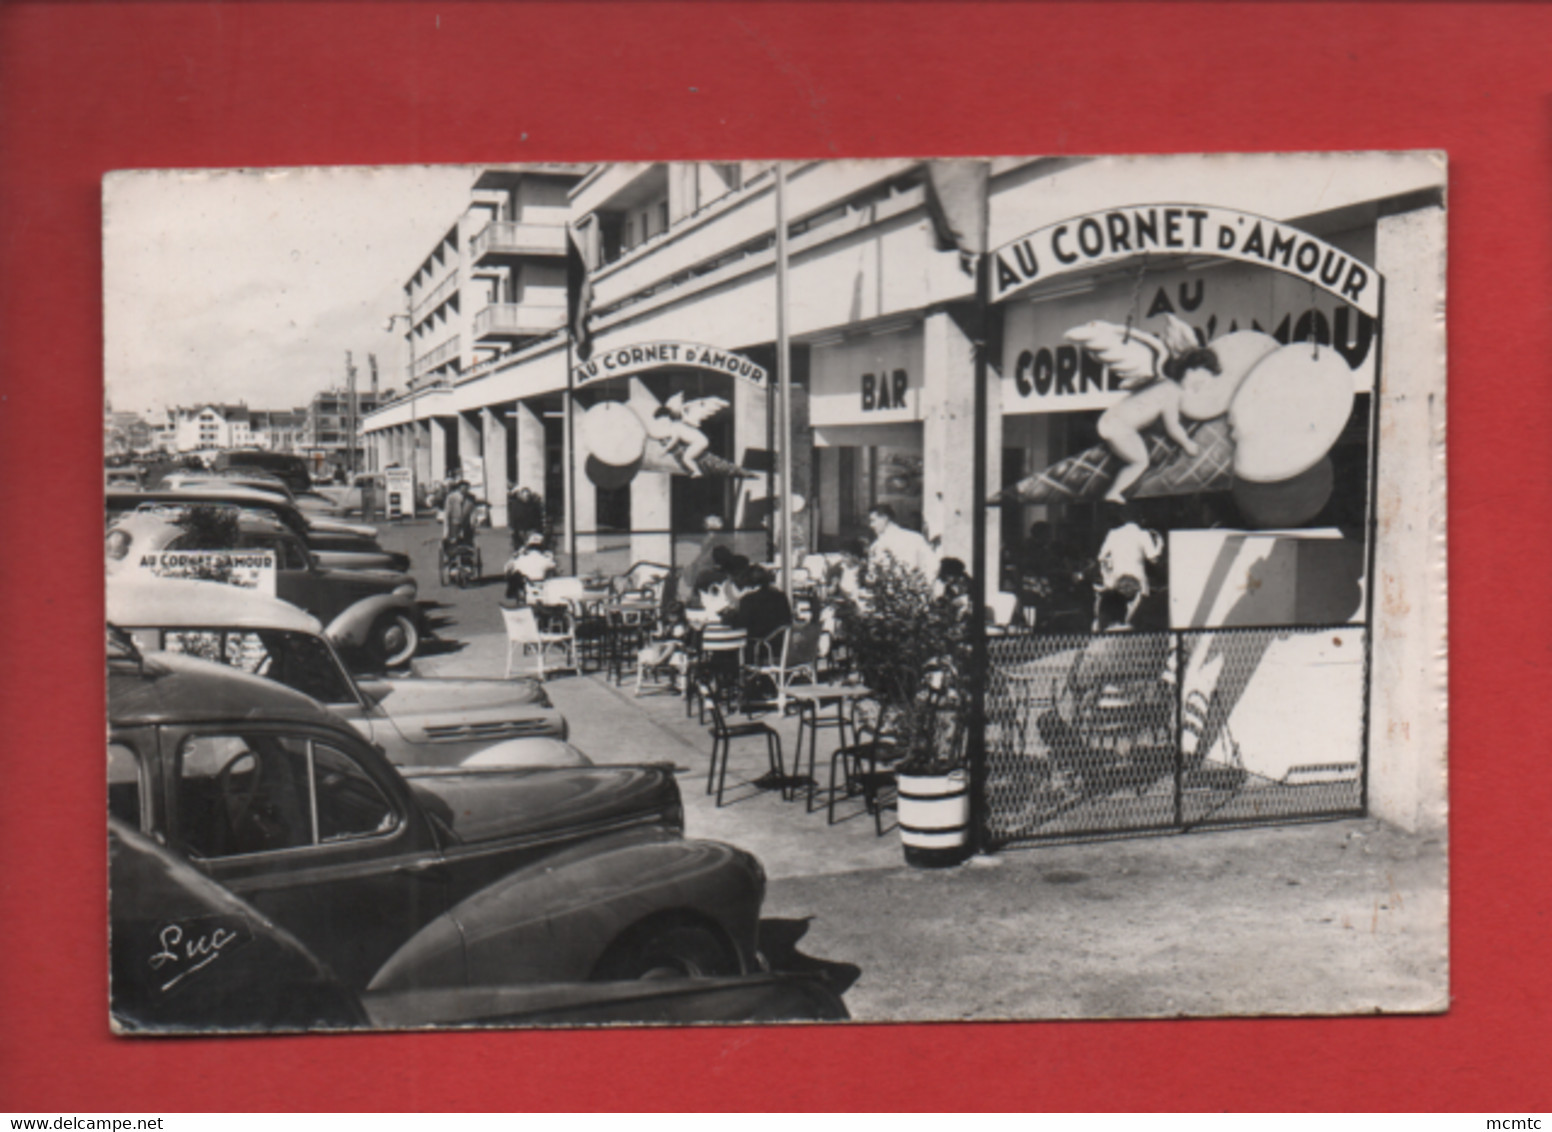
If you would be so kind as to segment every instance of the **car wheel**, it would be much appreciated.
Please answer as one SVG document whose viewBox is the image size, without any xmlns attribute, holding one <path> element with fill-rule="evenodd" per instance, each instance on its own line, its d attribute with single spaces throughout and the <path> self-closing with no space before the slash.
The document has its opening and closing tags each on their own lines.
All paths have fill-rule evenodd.
<svg viewBox="0 0 1552 1132">
<path fill-rule="evenodd" d="M 736 975 L 740 973 L 740 963 L 717 933 L 706 927 L 690 924 L 656 925 L 630 933 L 615 943 L 599 963 L 593 976 L 597 980 L 673 979 Z"/>
<path fill-rule="evenodd" d="M 374 625 L 371 638 L 372 648 L 378 661 L 386 667 L 396 667 L 407 663 L 416 653 L 419 643 L 419 633 L 412 618 L 401 610 L 384 614 Z"/>
</svg>

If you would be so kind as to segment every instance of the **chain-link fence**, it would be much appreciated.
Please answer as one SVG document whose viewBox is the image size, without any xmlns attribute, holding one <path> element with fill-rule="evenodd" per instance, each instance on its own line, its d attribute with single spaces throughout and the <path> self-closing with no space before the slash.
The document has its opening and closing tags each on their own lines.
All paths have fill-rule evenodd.
<svg viewBox="0 0 1552 1132">
<path fill-rule="evenodd" d="M 1366 631 L 1357 625 L 1330 627 L 1242 628 L 1160 633 L 1006 636 L 990 641 L 986 713 L 985 833 L 990 848 L 1043 839 L 1067 839 L 1357 814 L 1364 808 Z"/>
</svg>

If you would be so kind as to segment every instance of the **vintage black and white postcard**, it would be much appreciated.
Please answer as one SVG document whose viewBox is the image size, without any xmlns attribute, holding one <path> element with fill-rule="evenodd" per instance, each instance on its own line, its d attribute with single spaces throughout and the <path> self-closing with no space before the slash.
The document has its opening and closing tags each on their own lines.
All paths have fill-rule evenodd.
<svg viewBox="0 0 1552 1132">
<path fill-rule="evenodd" d="M 903 1021 L 1429 1012 L 1448 1008 L 1445 749 L 1444 298 L 1446 159 L 1438 152 L 125 171 L 104 181 L 105 439 L 112 1019 L 121 1033 L 630 1023 Z"/>
</svg>

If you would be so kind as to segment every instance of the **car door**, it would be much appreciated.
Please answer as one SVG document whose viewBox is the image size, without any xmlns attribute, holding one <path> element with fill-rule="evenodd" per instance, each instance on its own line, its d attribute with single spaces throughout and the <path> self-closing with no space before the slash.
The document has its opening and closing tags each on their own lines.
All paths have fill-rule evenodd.
<svg viewBox="0 0 1552 1132">
<path fill-rule="evenodd" d="M 212 876 L 298 937 L 351 987 L 364 987 L 384 961 L 421 927 L 447 909 L 447 895 L 441 858 L 428 825 L 395 772 L 352 736 L 320 728 L 246 721 L 188 730 L 176 738 L 168 789 L 174 842 Z"/>
<path fill-rule="evenodd" d="M 338 611 L 333 608 L 332 595 L 306 549 L 294 535 L 278 533 L 244 534 L 239 542 L 245 547 L 272 550 L 276 556 L 276 596 L 307 611 L 327 623 Z"/>
</svg>

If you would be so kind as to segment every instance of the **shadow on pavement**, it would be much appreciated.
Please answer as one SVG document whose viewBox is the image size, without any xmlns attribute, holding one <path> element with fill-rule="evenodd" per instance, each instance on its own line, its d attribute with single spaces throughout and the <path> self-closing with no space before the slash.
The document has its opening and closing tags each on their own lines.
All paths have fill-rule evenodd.
<svg viewBox="0 0 1552 1132">
<path fill-rule="evenodd" d="M 804 954 L 797 949 L 797 943 L 808 933 L 811 917 L 798 919 L 783 919 L 763 918 L 759 925 L 759 946 L 774 971 L 814 975 L 820 978 L 838 995 L 844 994 L 860 977 L 861 968 L 853 964 L 823 960 Z"/>
</svg>

